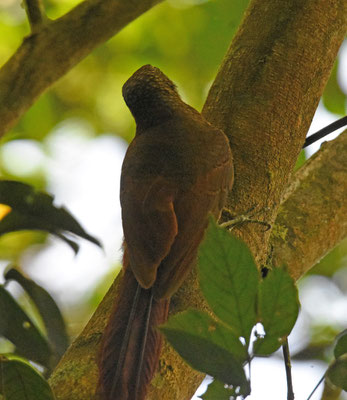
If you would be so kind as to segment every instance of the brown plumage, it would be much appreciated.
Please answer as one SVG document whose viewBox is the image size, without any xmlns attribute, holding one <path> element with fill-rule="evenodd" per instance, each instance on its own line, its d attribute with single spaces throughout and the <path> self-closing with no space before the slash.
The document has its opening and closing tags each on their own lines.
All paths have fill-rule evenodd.
<svg viewBox="0 0 347 400">
<path fill-rule="evenodd" d="M 227 138 L 221 131 L 210 124 L 195 110 L 181 100 L 173 83 L 157 68 L 147 65 L 135 72 L 123 87 L 123 96 L 136 121 L 136 135 L 129 147 L 123 163 L 120 194 L 125 245 L 124 265 L 124 275 L 114 311 L 105 332 L 100 354 L 99 368 L 100 372 L 99 390 L 104 400 L 143 400 L 158 363 L 161 345 L 161 336 L 155 327 L 166 321 L 169 299 L 182 283 L 193 265 L 207 224 L 207 218 L 210 213 L 218 218 L 233 181 L 233 171 L 232 158 Z"/>
</svg>

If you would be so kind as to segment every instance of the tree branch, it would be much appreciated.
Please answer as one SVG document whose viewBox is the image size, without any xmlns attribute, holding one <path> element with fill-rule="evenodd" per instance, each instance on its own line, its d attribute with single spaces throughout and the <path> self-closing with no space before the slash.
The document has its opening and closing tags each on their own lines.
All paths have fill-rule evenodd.
<svg viewBox="0 0 347 400">
<path fill-rule="evenodd" d="M 289 2 L 253 0 L 227 54 L 209 94 L 203 113 L 210 121 L 224 130 L 228 135 L 234 155 L 236 172 L 235 185 L 230 197 L 230 205 L 237 212 L 242 212 L 254 205 L 266 209 L 264 220 L 271 223 L 275 220 L 281 200 L 325 84 L 328 78 L 337 52 L 346 32 L 347 22 L 346 2 L 342 0 L 293 0 Z M 93 394 L 97 380 L 95 358 L 100 338 L 111 310 L 118 283 L 115 283 L 79 338 L 74 342 L 54 372 L 51 382 L 58 400 L 87 400 L 95 398 Z M 202 379 L 201 374 L 191 370 L 169 346 L 165 345 L 161 359 L 158 373 L 152 382 L 148 400 L 189 400 Z M 188 307 L 205 308 L 198 286 L 194 270 L 192 274 L 172 300 L 172 314 Z M 249 224 L 241 233 L 251 248 L 260 266 L 266 257 L 270 232 L 266 233 L 254 224 Z M 322 256 L 320 247 L 315 246 L 316 255 L 311 259 L 318 259 Z M 324 214 L 324 210 L 316 209 L 317 216 Z M 309 183 L 304 178 L 299 186 Z M 331 182 L 326 183 L 329 191 Z"/>
<path fill-rule="evenodd" d="M 321 148 L 295 175 L 291 188 L 292 192 L 288 199 L 282 205 L 272 233 L 271 242 L 273 249 L 272 257 L 274 265 L 279 266 L 286 263 L 292 276 L 297 279 L 303 275 L 342 240 L 347 236 L 347 157 L 347 130 L 333 141 L 324 143 Z"/>
<path fill-rule="evenodd" d="M 347 173 L 346 159 L 347 133 L 323 146 L 319 152 L 296 173 L 296 184 L 292 194 L 281 208 L 272 235 L 272 243 L 274 247 L 273 257 L 277 264 L 287 264 L 293 276 L 298 278 L 329 250 L 336 246 L 347 231 L 346 179 Z M 51 377 L 50 382 L 58 400 L 95 400 L 94 392 L 97 382 L 97 370 L 95 362 L 100 340 L 112 308 L 120 278 L 117 278 L 84 330 L 68 350 Z M 179 357 L 169 345 L 165 344 L 161 358 L 159 370 L 152 383 L 148 397 L 151 400 L 165 400 L 190 399 L 196 388 L 203 379 L 203 375 L 190 369 Z M 207 309 L 199 289 L 193 270 L 186 283 L 173 298 L 170 312 L 174 314 L 190 307 L 201 309 Z M 307 234 L 308 238 L 298 250 L 298 254 L 293 246 L 300 246 L 300 242 Z M 317 240 L 327 234 L 327 230 L 332 233 L 324 240 Z M 327 197 L 334 203 L 327 208 Z M 310 232 L 313 223 L 315 234 L 311 237 Z M 304 223 L 300 223 L 302 217 L 304 217 Z M 301 194 L 305 193 L 304 202 Z M 327 220 L 327 225 L 321 222 Z M 294 217 L 297 212 L 299 217 Z"/>
<path fill-rule="evenodd" d="M 96 47 L 110 38 L 135 19 L 162 0 L 86 0 L 61 18 L 42 26 L 40 30 L 25 38 L 19 49 L 15 53 L 0 70 L 0 137 L 11 128 L 45 90 L 85 57 Z M 34 10 L 37 2 L 29 1 Z"/>
<path fill-rule="evenodd" d="M 32 33 L 35 33 L 39 31 L 45 20 L 45 16 L 43 7 L 42 0 L 25 0 L 24 2 L 26 11 L 31 28 Z"/>
<path fill-rule="evenodd" d="M 347 8 L 345 0 L 333 0 L 328 4 L 323 0 L 293 0 L 285 2 L 274 0 L 268 1 L 252 0 L 247 10 L 241 26 L 235 36 L 208 95 L 203 111 L 208 120 L 223 130 L 228 135 L 233 153 L 235 170 L 235 183 L 229 198 L 229 208 L 240 214 L 254 206 L 263 211 L 263 219 L 272 225 L 276 217 L 283 193 L 290 178 L 310 124 L 328 78 L 338 51 L 347 30 Z M 272 230 L 265 231 L 255 224 L 247 224 L 241 233 L 242 238 L 248 243 L 260 266 L 267 260 L 267 244 Z"/>
</svg>

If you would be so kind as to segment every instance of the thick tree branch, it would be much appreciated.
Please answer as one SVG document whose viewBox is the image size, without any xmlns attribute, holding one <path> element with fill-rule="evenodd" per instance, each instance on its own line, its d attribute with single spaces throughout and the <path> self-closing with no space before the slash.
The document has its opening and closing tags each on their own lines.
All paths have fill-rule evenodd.
<svg viewBox="0 0 347 400">
<path fill-rule="evenodd" d="M 323 144 L 321 150 L 317 153 L 295 174 L 292 187 L 293 191 L 290 196 L 282 205 L 272 233 L 271 242 L 273 249 L 273 264 L 278 265 L 287 264 L 292 276 L 297 279 L 303 275 L 343 239 L 347 236 L 347 147 L 347 130 L 335 140 Z"/>
<path fill-rule="evenodd" d="M 283 193 L 289 180 L 316 108 L 328 78 L 339 48 L 347 30 L 347 4 L 345 0 L 333 0 L 328 3 L 324 0 L 293 0 L 285 2 L 275 0 L 269 1 L 253 0 L 221 66 L 216 79 L 212 86 L 203 110 L 204 115 L 214 124 L 222 128 L 229 137 L 235 163 L 235 182 L 230 198 L 229 208 L 241 213 L 253 206 L 263 211 L 263 217 L 266 222 L 273 223 L 276 217 Z M 256 257 L 259 265 L 266 261 L 267 243 L 271 231 L 265 231 L 255 224 L 248 224 L 241 233 Z"/>
<path fill-rule="evenodd" d="M 86 0 L 67 14 L 56 20 L 44 25 L 33 34 L 25 38 L 22 44 L 16 52 L 0 70 L 0 137 L 11 128 L 45 90 L 85 57 L 96 47 L 110 38 L 136 18 L 162 0 Z"/>
<path fill-rule="evenodd" d="M 347 167 L 346 160 L 347 133 L 323 146 L 319 152 L 299 170 L 295 177 L 296 184 L 291 195 L 281 208 L 272 235 L 272 243 L 274 247 L 273 258 L 277 264 L 287 264 L 294 277 L 298 278 L 329 250 L 336 246 L 347 231 L 346 188 Z M 64 356 L 51 378 L 51 383 L 58 400 L 90 400 L 95 399 L 93 392 L 97 382 L 97 372 L 95 360 L 101 336 L 112 308 L 120 278 L 118 278 L 109 291 L 84 330 Z M 169 345 L 165 345 L 160 363 L 159 372 L 153 380 L 148 400 L 173 400 L 190 399 L 195 387 L 202 381 L 202 375 L 190 369 L 177 355 Z M 197 282 L 193 272 L 187 282 L 173 298 L 171 310 L 173 314 L 183 310 L 189 306 L 201 309 L 207 308 L 199 291 Z M 313 227 L 315 233 L 311 235 L 309 230 Z"/>
<path fill-rule="evenodd" d="M 253 0 L 238 32 L 232 43 L 210 92 L 203 113 L 211 122 L 220 127 L 228 134 L 234 155 L 236 169 L 235 184 L 229 203 L 238 213 L 254 205 L 265 209 L 264 219 L 271 223 L 275 220 L 280 203 L 311 120 L 347 28 L 346 0 L 294 0 L 287 2 L 276 0 Z M 115 283 L 83 332 L 66 354 L 52 377 L 51 382 L 59 400 L 87 400 L 95 398 L 92 393 L 97 381 L 97 372 L 94 362 L 98 344 L 106 323 L 117 288 Z M 186 366 L 169 346 L 165 346 L 158 373 L 153 381 L 148 400 L 189 400 L 201 380 L 201 376 Z M 193 271 L 191 276 L 174 297 L 172 303 L 172 312 L 176 312 L 191 306 L 200 308 L 204 307 Z M 270 233 L 264 233 L 262 229 L 253 224 L 242 231 L 243 238 L 247 241 L 257 258 L 260 265 L 266 257 Z M 311 259 L 319 259 L 321 249 L 315 247 L 317 254 Z M 316 209 L 317 215 L 324 214 L 323 210 Z M 300 185 L 309 184 L 304 178 Z M 301 208 L 301 201 L 296 207 Z"/>
</svg>

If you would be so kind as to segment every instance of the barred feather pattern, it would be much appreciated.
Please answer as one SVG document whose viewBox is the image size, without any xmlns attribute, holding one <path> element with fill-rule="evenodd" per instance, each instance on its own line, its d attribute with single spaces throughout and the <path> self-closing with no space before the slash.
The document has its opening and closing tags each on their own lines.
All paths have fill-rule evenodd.
<svg viewBox="0 0 347 400">
<path fill-rule="evenodd" d="M 156 370 L 161 350 L 162 338 L 156 327 L 167 320 L 169 300 L 156 300 L 152 295 L 152 289 L 144 289 L 140 287 L 130 268 L 126 268 L 114 309 L 105 331 L 99 355 L 99 382 L 98 393 L 100 398 L 104 400 L 141 400 L 145 399 L 148 386 Z"/>
</svg>

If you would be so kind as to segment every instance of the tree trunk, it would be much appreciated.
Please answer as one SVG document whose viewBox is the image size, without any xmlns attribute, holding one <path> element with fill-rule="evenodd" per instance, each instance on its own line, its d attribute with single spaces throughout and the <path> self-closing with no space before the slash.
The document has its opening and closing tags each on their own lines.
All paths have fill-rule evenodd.
<svg viewBox="0 0 347 400">
<path fill-rule="evenodd" d="M 295 184 L 288 195 L 288 186 L 299 153 L 322 92 L 347 29 L 346 0 L 294 0 L 284 2 L 277 0 L 252 0 L 242 23 L 227 53 L 208 96 L 203 112 L 206 118 L 219 127 L 228 135 L 235 160 L 235 184 L 229 199 L 229 207 L 236 213 L 241 213 L 255 205 L 260 216 L 276 228 L 265 232 L 258 224 L 248 224 L 239 233 L 251 248 L 260 267 L 268 256 L 269 238 L 275 247 L 274 258 L 276 264 L 287 263 L 294 277 L 298 278 L 343 238 L 347 230 L 345 205 L 347 168 L 345 159 L 342 155 L 341 146 L 346 147 L 346 135 L 325 146 L 314 159 L 305 165 L 294 177 Z M 56 369 L 50 381 L 58 400 L 82 400 L 95 399 L 94 393 L 97 377 L 95 358 L 100 340 L 117 290 L 118 279 L 113 285 L 86 327 L 67 352 Z M 190 369 L 169 346 L 165 344 L 157 375 L 152 382 L 148 400 L 189 400 L 204 377 Z M 173 298 L 171 312 L 175 313 L 189 307 L 206 308 L 193 271 L 188 280 Z M 310 222 L 319 219 L 323 215 L 326 220 L 334 220 L 328 225 L 313 226 Z M 324 233 L 330 228 L 335 231 L 327 236 L 328 240 L 319 240 L 313 247 L 311 241 L 316 237 L 324 238 Z M 289 218 L 289 213 L 297 215 L 309 212 L 309 217 L 301 224 L 299 218 Z M 301 247 L 291 248 L 294 242 L 305 237 Z M 288 199 L 278 213 L 285 191 Z M 343 187 L 330 197 L 339 181 Z M 307 252 L 301 263 L 295 261 Z M 307 196 L 303 203 L 301 193 Z M 335 157 L 341 150 L 341 157 Z"/>
</svg>

